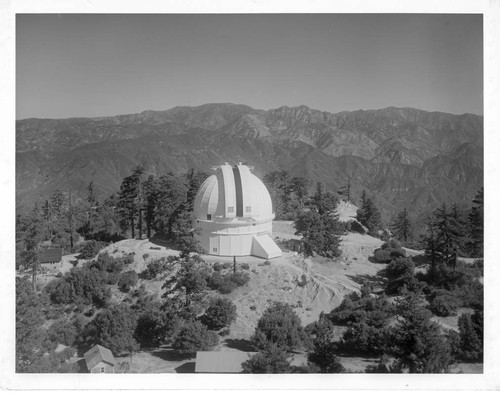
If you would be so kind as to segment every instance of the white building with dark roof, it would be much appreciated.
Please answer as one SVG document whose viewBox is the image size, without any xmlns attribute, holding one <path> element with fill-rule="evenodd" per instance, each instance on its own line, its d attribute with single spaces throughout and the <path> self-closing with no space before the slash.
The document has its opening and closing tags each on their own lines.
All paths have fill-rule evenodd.
<svg viewBox="0 0 500 396">
<path fill-rule="evenodd" d="M 251 169 L 247 166 L 241 164 L 233 166 L 226 164 L 218 167 L 215 174 L 207 178 L 200 187 L 194 202 L 195 226 L 199 233 L 196 237 L 207 253 L 212 255 L 227 256 L 247 256 L 252 255 L 268 259 L 281 256 L 281 250 L 271 238 L 273 214 L 271 198 L 267 189 L 261 180 L 251 173 Z"/>
</svg>

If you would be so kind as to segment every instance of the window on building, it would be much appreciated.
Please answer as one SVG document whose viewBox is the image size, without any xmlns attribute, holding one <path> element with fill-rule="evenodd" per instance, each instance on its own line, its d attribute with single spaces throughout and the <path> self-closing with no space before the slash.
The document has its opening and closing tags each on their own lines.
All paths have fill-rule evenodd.
<svg viewBox="0 0 500 396">
<path fill-rule="evenodd" d="M 212 215 L 211 214 L 207 214 L 207 220 L 211 220 L 212 219 Z"/>
<path fill-rule="evenodd" d="M 229 206 L 227 212 L 230 213 L 234 213 L 234 207 L 233 206 Z"/>
<path fill-rule="evenodd" d="M 245 211 L 247 212 L 251 212 L 251 206 L 246 206 Z"/>
<path fill-rule="evenodd" d="M 217 248 L 214 247 L 212 250 L 213 252 L 217 252 Z"/>
<path fill-rule="evenodd" d="M 101 367 L 100 370 L 101 373 L 105 373 L 105 367 Z"/>
</svg>

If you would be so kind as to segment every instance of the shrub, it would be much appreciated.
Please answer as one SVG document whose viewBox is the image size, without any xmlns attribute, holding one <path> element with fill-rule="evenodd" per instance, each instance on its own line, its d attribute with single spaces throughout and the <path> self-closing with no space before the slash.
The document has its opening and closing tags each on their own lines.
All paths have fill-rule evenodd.
<svg viewBox="0 0 500 396">
<path fill-rule="evenodd" d="M 56 276 L 57 278 L 61 278 L 63 276 L 62 272 L 58 272 Z"/>
<path fill-rule="evenodd" d="M 70 323 L 69 323 L 64 320 L 57 320 L 48 328 L 47 333 L 47 339 L 50 344 L 51 349 L 57 347 L 57 344 L 62 344 L 68 346 L 72 346 L 75 342 L 77 335 L 77 331 L 75 327 Z"/>
<path fill-rule="evenodd" d="M 388 263 L 392 259 L 389 251 L 379 248 L 374 251 L 374 253 L 373 260 L 377 263 Z"/>
<path fill-rule="evenodd" d="M 384 271 L 384 273 L 388 280 L 385 290 L 387 294 L 391 294 L 398 293 L 404 285 L 411 290 L 412 290 L 420 287 L 419 282 L 414 275 L 414 270 L 415 266 L 413 260 L 410 258 L 396 258 L 389 263 Z"/>
<path fill-rule="evenodd" d="M 219 291 L 222 294 L 229 294 L 238 287 L 244 285 L 248 282 L 250 277 L 247 273 L 243 273 L 239 272 L 223 275 L 220 274 L 220 272 L 214 272 L 207 280 L 208 285 L 211 289 Z"/>
<path fill-rule="evenodd" d="M 144 253 L 146 254 L 142 254 L 144 255 L 142 256 L 145 261 L 149 256 L 149 254 L 148 253 Z"/>
<path fill-rule="evenodd" d="M 303 287 L 306 286 L 308 281 L 306 275 L 304 274 L 302 274 L 300 282 L 298 279 L 296 282 L 299 287 Z"/>
<path fill-rule="evenodd" d="M 340 347 L 344 352 L 361 354 L 364 355 L 378 355 L 384 351 L 387 346 L 388 332 L 382 326 L 370 324 L 370 318 L 362 318 L 361 320 L 350 324 L 348 328 L 344 333 L 342 337 L 342 342 Z"/>
<path fill-rule="evenodd" d="M 482 312 L 476 311 L 473 315 L 467 314 L 462 314 L 459 318 L 458 322 L 459 330 L 459 351 L 461 358 L 467 361 L 481 361 L 483 356 L 483 316 Z"/>
<path fill-rule="evenodd" d="M 197 351 L 204 351 L 211 350 L 218 342 L 219 338 L 216 332 L 210 330 L 203 324 L 199 322 L 186 322 L 173 337 L 172 347 L 175 352 L 181 355 L 185 355 L 187 357 L 194 357 Z"/>
<path fill-rule="evenodd" d="M 394 310 L 393 305 L 384 297 L 378 298 L 370 297 L 360 298 L 356 293 L 352 293 L 349 295 L 345 296 L 343 300 L 339 306 L 331 311 L 326 317 L 335 325 L 348 325 L 352 322 L 359 322 L 361 318 L 365 318 L 368 324 L 379 327 L 384 326 L 387 319 L 394 314 Z"/>
<path fill-rule="evenodd" d="M 242 263 L 240 266 L 241 268 L 245 270 L 249 270 L 250 267 L 248 263 Z"/>
<path fill-rule="evenodd" d="M 289 304 L 279 302 L 275 302 L 268 308 L 264 312 L 262 316 L 259 320 L 252 341 L 257 348 L 264 351 L 271 344 L 275 344 L 279 348 L 283 348 L 286 350 L 291 350 L 297 346 L 301 345 L 304 334 L 300 319 Z"/>
<path fill-rule="evenodd" d="M 82 247 L 80 251 L 80 255 L 77 257 L 80 259 L 90 259 L 96 256 L 99 252 L 101 250 L 107 245 L 103 242 L 93 240 L 89 240 L 89 241 L 84 242 Z"/>
<path fill-rule="evenodd" d="M 158 275 L 162 274 L 164 272 L 168 269 L 169 265 L 164 257 L 161 258 L 152 260 L 147 264 L 146 270 L 145 270 L 141 273 L 141 277 L 145 279 L 150 280 L 156 279 Z"/>
<path fill-rule="evenodd" d="M 290 373 L 292 368 L 290 364 L 290 360 L 289 356 L 284 349 L 282 349 L 272 344 L 271 347 L 254 355 L 248 360 L 242 363 L 243 373 L 254 373 L 258 374 L 273 373 L 273 374 L 280 373 Z"/>
<path fill-rule="evenodd" d="M 119 305 L 113 305 L 99 312 L 93 320 L 85 327 L 85 333 L 89 336 L 91 343 L 96 343 L 110 349 L 115 355 L 127 352 L 138 351 L 138 345 L 134 337 L 134 333 L 136 328 L 137 322 L 135 314 L 128 306 L 123 304 Z"/>
<path fill-rule="evenodd" d="M 137 273 L 133 270 L 124 273 L 120 275 L 118 282 L 118 286 L 120 290 L 121 291 L 125 293 L 129 291 L 132 288 L 138 283 L 138 277 Z"/>
<path fill-rule="evenodd" d="M 215 330 L 217 331 L 225 327 L 230 325 L 236 318 L 236 307 L 230 300 L 223 298 L 218 298 L 211 301 L 210 305 L 201 319 L 202 323 L 206 325 L 209 330 Z"/>
<path fill-rule="evenodd" d="M 393 239 L 382 244 L 381 248 L 376 249 L 374 252 L 373 260 L 378 263 L 388 263 L 392 260 L 396 258 L 401 258 L 406 257 L 406 252 L 401 246 L 398 241 Z"/>
<path fill-rule="evenodd" d="M 221 271 L 223 269 L 223 265 L 220 263 L 216 262 L 213 266 L 213 270 L 216 271 Z"/>
<path fill-rule="evenodd" d="M 134 261 L 135 256 L 135 252 L 132 252 L 128 254 L 123 256 L 122 259 L 123 263 L 126 265 L 132 264 Z"/>
<path fill-rule="evenodd" d="M 435 315 L 444 317 L 449 316 L 456 314 L 457 306 L 458 308 L 459 303 L 457 303 L 457 297 L 450 292 L 444 289 L 435 289 L 431 295 L 431 302 L 429 308 Z"/>
</svg>

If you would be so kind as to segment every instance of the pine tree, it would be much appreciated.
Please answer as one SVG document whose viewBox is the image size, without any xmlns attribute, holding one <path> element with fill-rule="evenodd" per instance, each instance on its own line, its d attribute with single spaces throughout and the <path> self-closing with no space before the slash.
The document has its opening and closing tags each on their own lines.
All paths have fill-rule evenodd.
<svg viewBox="0 0 500 396">
<path fill-rule="evenodd" d="M 350 201 L 351 203 L 351 181 L 350 177 L 348 177 L 346 185 L 341 187 L 338 191 L 338 194 L 345 197 L 349 203 Z"/>
<path fill-rule="evenodd" d="M 94 190 L 94 183 L 92 180 L 87 187 L 88 194 L 86 200 L 91 207 L 94 207 L 98 206 L 98 202 L 97 197 Z"/>
<path fill-rule="evenodd" d="M 468 217 L 468 224 L 470 239 L 468 246 L 468 251 L 472 257 L 483 257 L 484 233 L 484 190 L 482 187 L 477 193 L 473 201 L 473 206 L 471 211 Z"/>
<path fill-rule="evenodd" d="M 408 215 L 406 207 L 405 209 L 398 214 L 396 219 L 392 225 L 394 235 L 396 239 L 406 242 L 411 241 L 414 237 L 413 229 L 413 225 L 411 220 Z"/>
<path fill-rule="evenodd" d="M 452 211 L 448 211 L 445 202 L 443 205 L 435 211 L 429 224 L 430 234 L 426 238 L 426 254 L 432 258 L 434 263 L 443 263 L 450 267 L 456 268 L 458 257 L 461 252 L 461 248 L 464 244 L 463 226 L 456 208 Z"/>
<path fill-rule="evenodd" d="M 367 195 L 364 189 L 361 196 L 361 208 L 357 210 L 357 215 L 356 219 L 362 224 L 367 227 L 370 232 L 374 232 L 380 227 L 380 223 L 381 215 L 372 198 Z"/>
<path fill-rule="evenodd" d="M 23 242 L 25 249 L 23 256 L 23 261 L 25 266 L 31 268 L 32 272 L 32 284 L 34 291 L 35 289 L 37 276 L 40 266 L 39 258 L 40 248 L 40 243 L 44 240 L 43 227 L 43 222 L 40 210 L 36 204 L 29 215 L 23 235 Z"/>
<path fill-rule="evenodd" d="M 135 238 L 135 220 L 137 215 L 141 216 L 142 212 L 141 207 L 142 200 L 139 196 L 140 192 L 140 185 L 142 182 L 142 177 L 144 173 L 144 168 L 140 166 L 134 169 L 132 174 L 124 179 L 120 187 L 118 198 L 117 210 L 120 218 L 120 222 L 123 229 L 131 228 L 132 238 Z"/>
<path fill-rule="evenodd" d="M 442 336 L 439 326 L 430 320 L 431 314 L 428 310 L 422 307 L 423 299 L 422 295 L 403 291 L 403 295 L 397 305 L 398 321 L 392 332 L 391 342 L 394 347 L 393 355 L 396 357 L 396 365 L 399 370 L 408 369 L 410 373 L 447 373 L 452 362 L 451 347 L 444 336 Z"/>
<path fill-rule="evenodd" d="M 325 215 L 334 213 L 339 201 L 338 196 L 328 191 L 324 191 L 322 183 L 318 182 L 315 195 L 311 197 L 309 204 L 310 207 L 316 211 L 321 215 Z"/>
</svg>

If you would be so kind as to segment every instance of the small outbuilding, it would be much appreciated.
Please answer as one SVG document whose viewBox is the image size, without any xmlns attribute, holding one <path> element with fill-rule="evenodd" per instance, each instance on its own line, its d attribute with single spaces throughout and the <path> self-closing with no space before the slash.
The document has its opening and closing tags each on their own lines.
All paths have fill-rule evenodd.
<svg viewBox="0 0 500 396">
<path fill-rule="evenodd" d="M 256 352 L 230 351 L 198 351 L 196 357 L 195 373 L 242 373 L 242 363 L 250 359 Z"/>
<path fill-rule="evenodd" d="M 84 354 L 84 357 L 88 372 L 91 373 L 114 373 L 115 368 L 116 364 L 115 358 L 110 350 L 100 345 L 96 345 Z"/>
<path fill-rule="evenodd" d="M 46 248 L 40 252 L 39 258 L 40 264 L 43 268 L 52 269 L 56 269 L 61 266 L 62 256 L 62 248 Z"/>
</svg>

